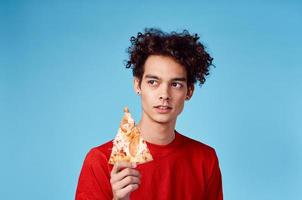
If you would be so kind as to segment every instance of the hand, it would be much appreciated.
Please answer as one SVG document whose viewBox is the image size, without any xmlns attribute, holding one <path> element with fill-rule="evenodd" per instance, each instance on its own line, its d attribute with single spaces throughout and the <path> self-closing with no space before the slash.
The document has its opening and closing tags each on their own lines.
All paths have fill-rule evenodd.
<svg viewBox="0 0 302 200">
<path fill-rule="evenodd" d="M 132 192 L 138 188 L 140 183 L 140 174 L 138 170 L 134 169 L 137 165 L 135 163 L 119 162 L 114 165 L 114 166 L 111 172 L 111 176 L 110 181 L 113 193 L 113 196 L 114 200 L 129 200 L 130 194 Z"/>
</svg>

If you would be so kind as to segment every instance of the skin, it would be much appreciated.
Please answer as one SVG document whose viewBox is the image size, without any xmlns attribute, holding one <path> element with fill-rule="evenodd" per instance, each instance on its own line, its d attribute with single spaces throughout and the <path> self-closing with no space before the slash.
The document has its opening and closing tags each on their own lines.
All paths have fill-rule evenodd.
<svg viewBox="0 0 302 200">
<path fill-rule="evenodd" d="M 140 183 L 140 175 L 139 171 L 134 169 L 137 165 L 134 163 L 120 162 L 115 164 L 111 172 L 111 177 L 110 181 L 113 193 L 113 199 L 116 200 L 129 200 L 130 198 L 130 193 L 138 188 L 138 187 Z"/>
<path fill-rule="evenodd" d="M 174 133 L 177 118 L 184 108 L 184 103 L 192 97 L 194 90 L 194 86 L 188 87 L 186 78 L 187 74 L 185 68 L 171 57 L 158 55 L 150 55 L 147 59 L 144 65 L 144 72 L 141 83 L 137 77 L 134 78 L 134 88 L 135 92 L 141 95 L 142 113 L 141 120 L 137 126 L 140 129 L 141 135 L 145 141 L 159 145 L 166 145 L 173 141 L 175 137 L 175 131 Z M 140 175 L 138 170 L 134 169 L 136 165 L 132 165 L 128 163 L 117 163 L 113 168 L 111 174 L 111 183 L 114 196 L 114 199 L 128 200 L 131 192 L 137 189 L 140 183 Z"/>
</svg>

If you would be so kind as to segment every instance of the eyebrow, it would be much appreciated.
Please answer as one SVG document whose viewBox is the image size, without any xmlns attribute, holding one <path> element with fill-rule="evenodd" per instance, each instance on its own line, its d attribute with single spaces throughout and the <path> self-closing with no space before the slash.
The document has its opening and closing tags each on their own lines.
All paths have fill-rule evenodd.
<svg viewBox="0 0 302 200">
<path fill-rule="evenodd" d="M 160 78 L 154 75 L 150 75 L 149 74 L 145 75 L 145 78 L 154 79 L 160 80 L 158 79 Z"/>
<path fill-rule="evenodd" d="M 154 79 L 159 80 L 161 79 L 157 76 L 148 74 L 144 76 L 146 77 L 144 78 Z M 187 79 L 183 77 L 175 77 L 177 78 L 173 78 L 172 81 L 177 81 L 186 82 Z"/>
</svg>

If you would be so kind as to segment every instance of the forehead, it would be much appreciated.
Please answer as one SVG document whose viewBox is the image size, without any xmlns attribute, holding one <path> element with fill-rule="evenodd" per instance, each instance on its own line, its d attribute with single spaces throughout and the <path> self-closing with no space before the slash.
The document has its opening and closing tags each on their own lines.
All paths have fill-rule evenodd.
<svg viewBox="0 0 302 200">
<path fill-rule="evenodd" d="M 147 59 L 144 66 L 144 73 L 143 77 L 146 75 L 154 75 L 163 79 L 186 78 L 186 68 L 177 62 L 171 57 L 167 56 L 156 55 L 152 55 L 147 58 Z"/>
</svg>

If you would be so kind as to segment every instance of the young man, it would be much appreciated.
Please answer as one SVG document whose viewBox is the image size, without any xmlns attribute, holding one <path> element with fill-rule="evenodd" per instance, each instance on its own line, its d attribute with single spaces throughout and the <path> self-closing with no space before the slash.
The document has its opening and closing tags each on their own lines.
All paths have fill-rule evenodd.
<svg viewBox="0 0 302 200">
<path fill-rule="evenodd" d="M 191 35 L 186 31 L 179 33 L 165 33 L 156 29 L 146 29 L 144 33 L 138 33 L 136 37 L 131 37 L 131 45 L 128 50 L 130 57 L 126 68 L 132 68 L 134 77 L 134 91 L 141 96 L 142 112 L 141 119 L 137 126 L 153 157 L 153 161 L 139 165 L 121 162 L 111 166 L 108 162 L 113 144 L 111 141 L 92 149 L 86 156 L 79 179 L 75 200 L 128 199 L 159 200 L 163 199 L 180 200 L 190 199 L 209 200 L 222 200 L 222 181 L 217 157 L 214 149 L 202 143 L 186 137 L 175 130 L 176 121 L 184 106 L 184 102 L 189 100 L 192 96 L 194 91 L 194 85 L 198 80 L 201 85 L 205 82 L 205 78 L 209 73 L 209 68 L 212 64 L 213 58 L 206 52 L 204 47 L 199 41 L 198 35 Z"/>
</svg>

